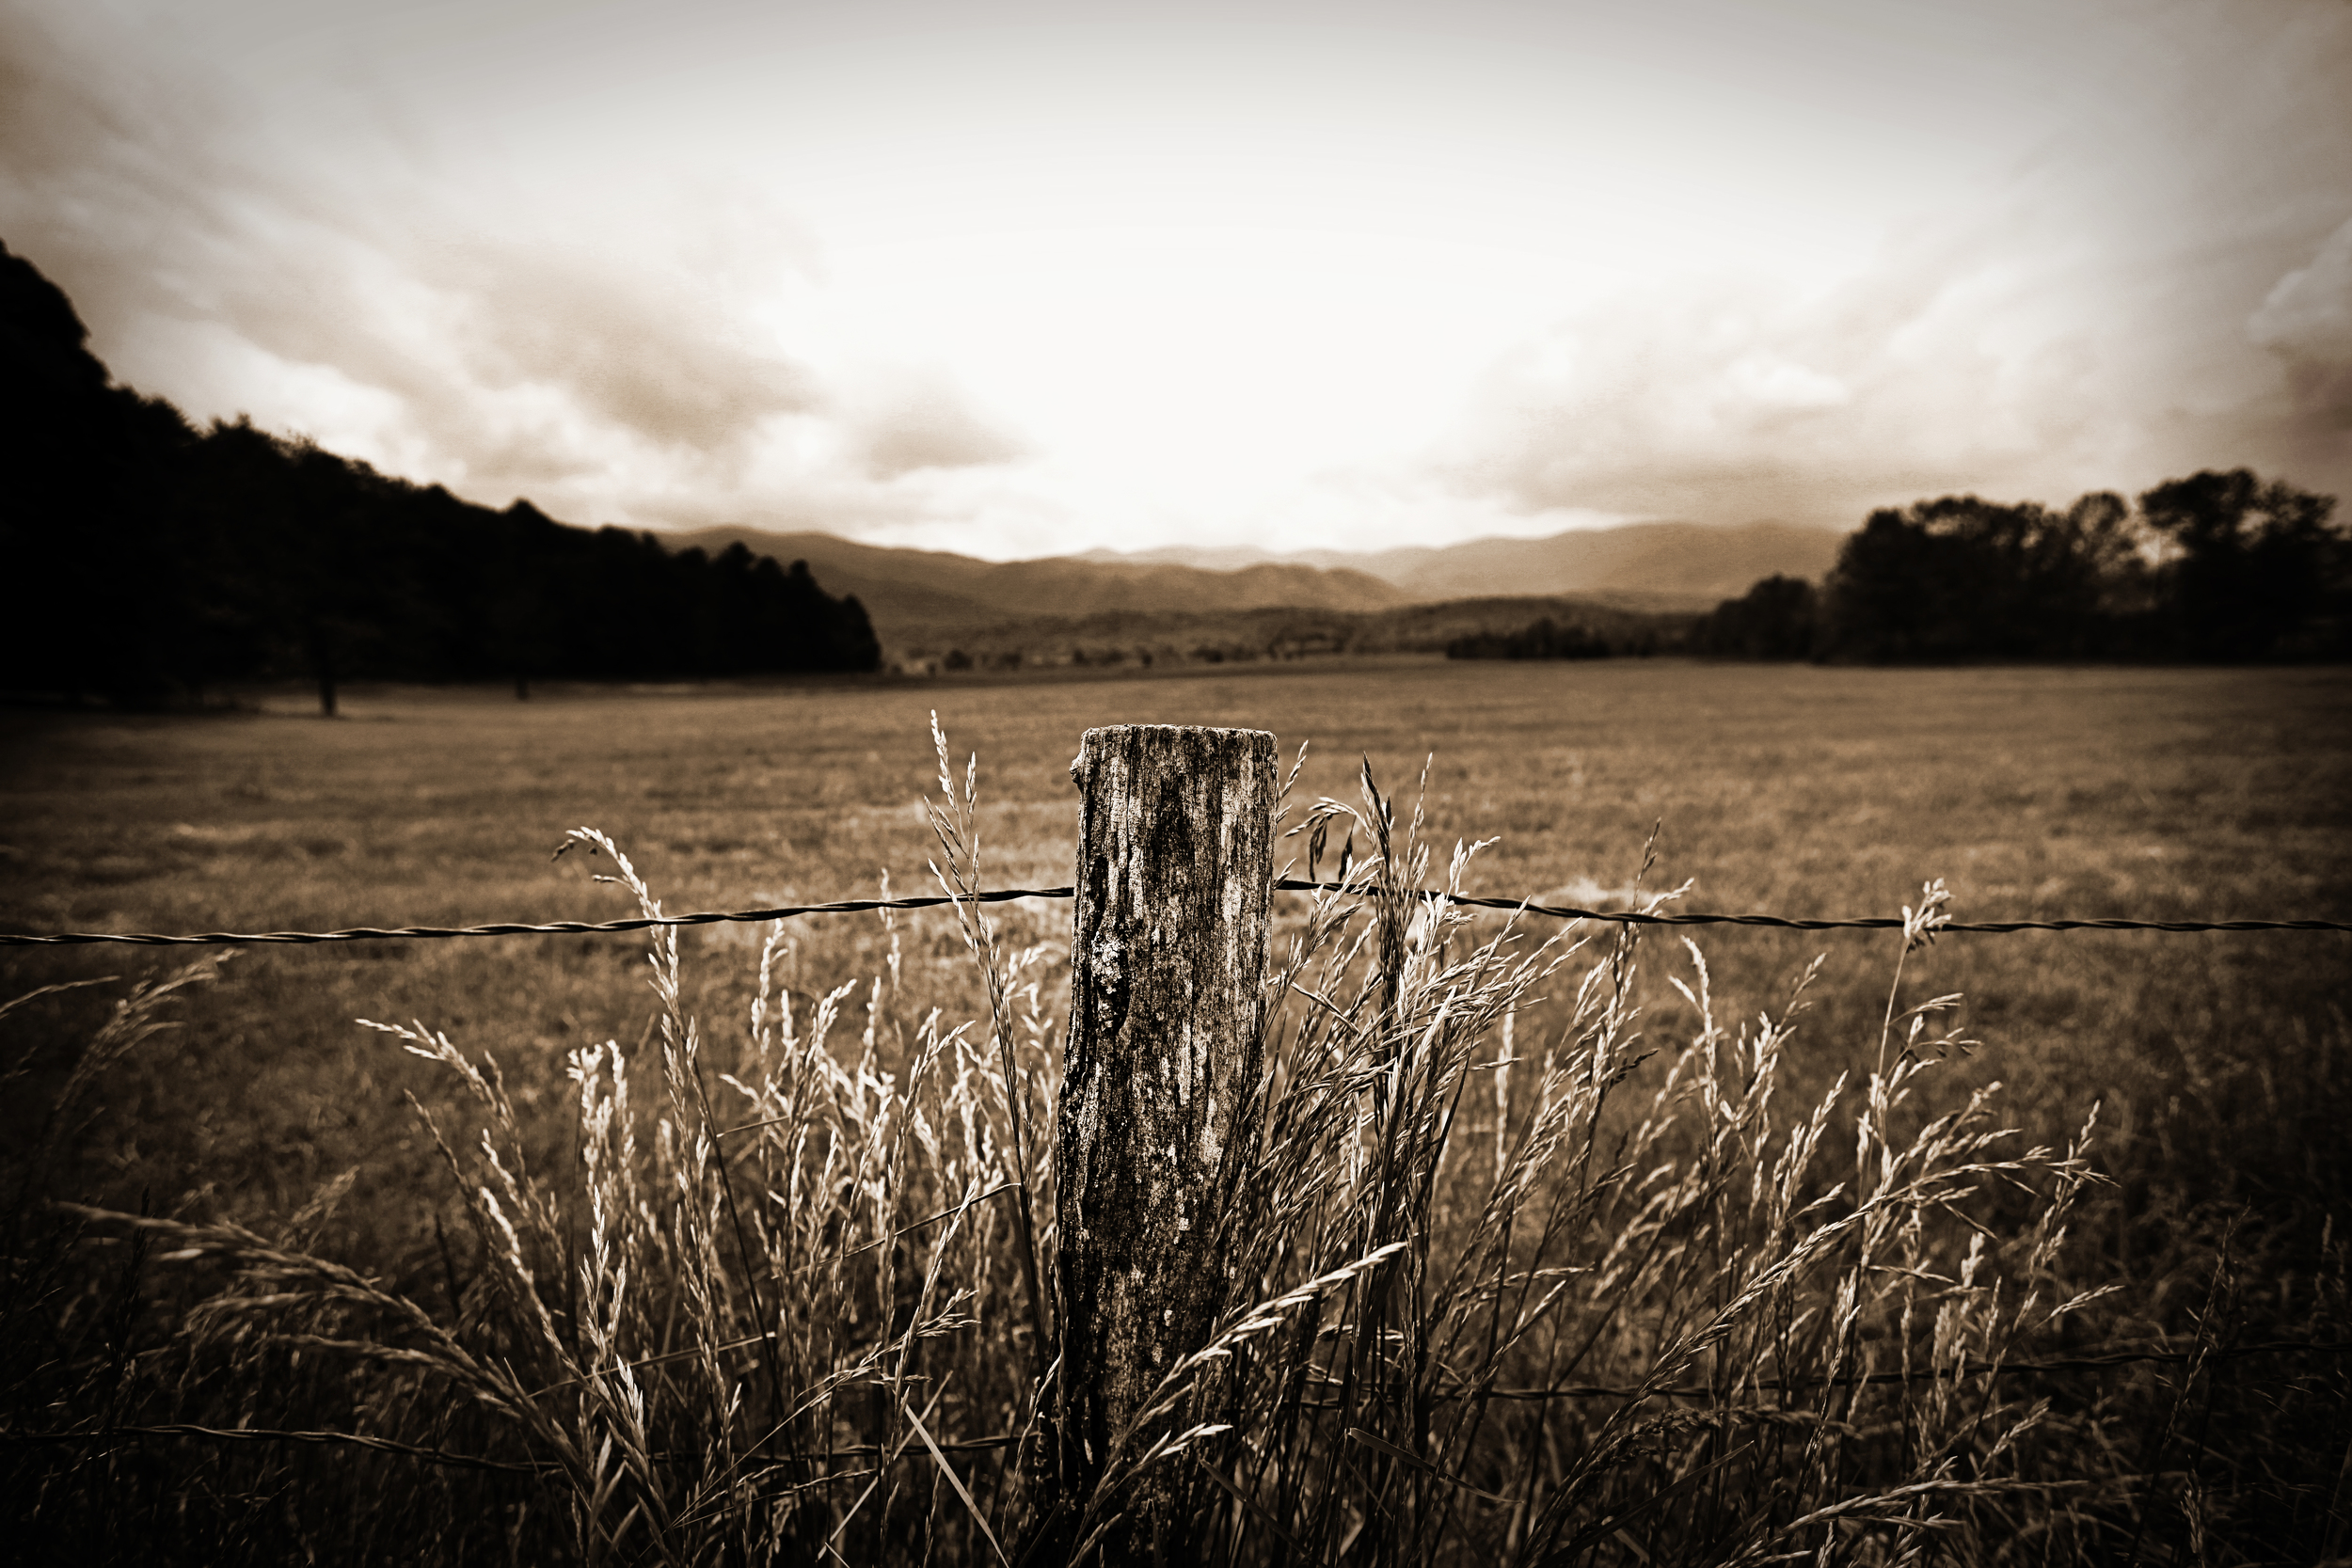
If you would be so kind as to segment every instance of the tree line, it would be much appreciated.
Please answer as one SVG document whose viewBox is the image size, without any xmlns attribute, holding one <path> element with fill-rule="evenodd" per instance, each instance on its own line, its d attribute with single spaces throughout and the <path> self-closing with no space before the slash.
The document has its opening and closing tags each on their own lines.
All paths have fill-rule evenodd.
<svg viewBox="0 0 2352 1568">
<path fill-rule="evenodd" d="M 1724 657 L 1895 663 L 1996 659 L 2136 659 L 2223 662 L 2340 659 L 2352 656 L 2352 541 L 2332 520 L 2335 500 L 2243 469 L 2202 471 L 2152 487 L 2132 505 L 2112 492 L 2086 495 L 2062 511 L 2033 503 L 2001 504 L 1964 495 L 1876 511 L 1848 541 L 1821 587 L 1786 577 L 1769 578 L 1696 622 L 1685 639 L 1691 652 Z"/>
<path fill-rule="evenodd" d="M 1621 649 L 1594 630 L 1572 621 L 1565 624 L 1548 616 L 1515 632 L 1490 631 L 1472 632 L 1448 641 L 1444 652 L 1450 659 L 1502 658 L 1515 660 L 1602 658 L 1632 649 Z"/>
<path fill-rule="evenodd" d="M 1584 658 L 1670 651 L 1737 659 L 1917 664 L 1993 659 L 2227 662 L 2321 660 L 2352 658 L 2352 539 L 2333 519 L 2336 499 L 2243 469 L 2207 470 L 2153 486 L 2132 504 L 2110 491 L 2084 496 L 2063 510 L 1961 495 L 1876 511 L 1846 543 L 1823 584 L 1775 574 L 1683 626 L 1630 641 L 1547 619 L 1516 632 L 1484 632 L 1454 639 L 1445 649 L 1451 658 Z"/>
<path fill-rule="evenodd" d="M 324 709 L 333 712 L 338 684 L 352 679 L 511 680 L 521 696 L 534 678 L 665 679 L 878 668 L 881 648 L 857 599 L 825 594 L 801 562 L 787 567 L 745 549 L 669 551 L 650 533 L 564 527 L 521 500 L 501 511 L 374 471 L 369 465 L 236 420 L 197 429 L 169 403 L 114 385 L 66 295 L 30 264 L 0 248 L 0 424 L 8 433 L 7 505 L 0 520 L 9 613 L 0 619 L 0 689 L 139 705 L 190 701 L 232 681 L 298 676 L 317 681 Z"/>
</svg>

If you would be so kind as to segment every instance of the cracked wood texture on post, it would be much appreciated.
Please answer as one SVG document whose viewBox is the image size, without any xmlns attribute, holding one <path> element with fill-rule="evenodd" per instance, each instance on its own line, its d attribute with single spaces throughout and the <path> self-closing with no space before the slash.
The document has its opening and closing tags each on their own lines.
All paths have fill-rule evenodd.
<svg viewBox="0 0 2352 1568">
<path fill-rule="evenodd" d="M 1179 1358 L 1205 1342 L 1225 1292 L 1213 1245 L 1226 1155 L 1248 1142 L 1237 1121 L 1257 1074 L 1272 878 L 1272 830 L 1279 781 L 1274 736 L 1267 732 L 1136 724 L 1088 730 L 1072 771 L 1083 794 L 1076 870 L 1071 1011 L 1059 1106 L 1057 1163 L 1058 1269 L 1062 1328 L 1060 1391 L 1065 1475 L 1081 1501 L 1100 1477 L 1111 1444 Z M 1134 1526 L 1164 1540 L 1165 1509 L 1139 1496 Z"/>
</svg>

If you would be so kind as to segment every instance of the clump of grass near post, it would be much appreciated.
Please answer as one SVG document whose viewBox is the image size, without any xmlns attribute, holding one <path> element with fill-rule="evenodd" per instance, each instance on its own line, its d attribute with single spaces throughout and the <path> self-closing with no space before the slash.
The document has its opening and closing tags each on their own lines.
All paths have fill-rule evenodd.
<svg viewBox="0 0 2352 1568">
<path fill-rule="evenodd" d="M 1936 1026 L 1953 998 L 1907 999 L 1903 965 L 1944 919 L 1936 887 L 1907 918 L 1873 1070 L 1802 1105 L 1778 1091 L 1810 974 L 1776 1010 L 1725 1013 L 1694 943 L 1667 952 L 1697 1023 L 1671 1040 L 1647 1031 L 1630 998 L 1648 951 L 1637 927 L 1549 942 L 1421 895 L 1435 867 L 1418 810 L 1403 815 L 1364 768 L 1356 800 L 1319 800 L 1291 830 L 1311 880 L 1343 832 L 1342 886 L 1315 895 L 1271 958 L 1249 1143 L 1234 1154 L 1216 1242 L 1227 1291 L 1207 1333 L 1114 1441 L 1088 1495 L 1059 1497 L 1041 1465 L 1053 1359 L 1053 1165 L 1063 958 L 1045 946 L 1007 953 L 977 905 L 955 911 L 990 1016 L 956 1022 L 900 994 L 898 960 L 799 1007 L 775 984 L 785 932 L 767 932 L 747 1014 L 709 1032 L 689 1011 L 675 930 L 651 939 L 655 1025 L 634 1052 L 614 1039 L 569 1053 L 565 1138 L 529 1124 L 495 1052 L 420 1022 L 367 1025 L 439 1069 L 447 1093 L 413 1112 L 448 1169 L 453 1215 L 429 1269 L 398 1282 L 316 1254 L 296 1227 L 73 1211 L 93 1234 L 134 1235 L 206 1288 L 156 1348 L 148 1410 L 249 1428 L 319 1428 L 506 1467 L 511 1544 L 523 1557 L 598 1562 L 1012 1562 L 1028 1544 L 1075 1562 L 1099 1550 L 1145 1481 L 1181 1508 L 1202 1562 L 1508 1563 L 2096 1560 L 2126 1540 L 2131 1478 L 2083 1412 L 2061 1413 L 1998 1373 L 2094 1302 L 2063 1259 L 2069 1216 L 2090 1180 L 2090 1123 L 2069 1148 L 2017 1149 L 1989 1088 L 1943 1105 L 1929 1093 L 1940 1058 L 1967 1045 Z M 957 785 L 937 729 L 943 886 L 980 892 L 977 764 Z M 381 1481 L 353 1504 L 396 1515 L 456 1473 L 411 1454 L 368 1455 Z M 605 863 L 649 914 L 661 906 L 616 844 L 584 828 L 568 841 Z M 60 1456 L 40 1507 L 93 1506 Z M 1438 885 L 1459 890 L 1479 846 L 1454 848 Z"/>
</svg>

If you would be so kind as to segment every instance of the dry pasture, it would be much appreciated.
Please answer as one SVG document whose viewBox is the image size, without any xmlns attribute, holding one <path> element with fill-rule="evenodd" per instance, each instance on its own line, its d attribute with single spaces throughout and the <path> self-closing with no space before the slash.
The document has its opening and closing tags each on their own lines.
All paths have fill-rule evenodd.
<svg viewBox="0 0 2352 1568">
<path fill-rule="evenodd" d="M 1083 728 L 1104 722 L 1190 722 L 1273 729 L 1285 753 L 1311 742 L 1292 804 L 1354 795 L 1359 760 L 1424 821 L 1440 860 L 1455 840 L 1496 839 L 1471 864 L 1470 892 L 1583 903 L 1623 895 L 1657 827 L 1652 888 L 1692 883 L 1681 909 L 1821 916 L 1893 913 L 1940 876 L 1958 919 L 2352 917 L 2352 677 L 2332 670 L 1841 670 L 1626 661 L 1544 666 L 1398 659 L 1089 678 L 856 682 L 652 691 L 353 690 L 337 723 L 309 719 L 290 693 L 249 714 L 205 717 L 7 715 L 0 916 L 12 929 L 264 929 L 614 917 L 633 911 L 588 861 L 549 852 L 578 824 L 610 832 L 672 911 L 736 908 L 932 889 L 921 798 L 937 790 L 928 716 L 935 710 L 958 758 L 977 752 L 982 878 L 994 886 L 1067 882 L 1076 800 L 1065 770 Z M 1905 1000 L 1959 991 L 1973 1050 L 1937 1069 L 1935 1095 L 2000 1081 L 2004 1117 L 2031 1139 L 2058 1145 L 2100 1104 L 2094 1164 L 2117 1183 L 2084 1199 L 2075 1270 L 2132 1287 L 2101 1321 L 2108 1338 L 2181 1334 L 2212 1318 L 2219 1290 L 2246 1333 L 2291 1336 L 2343 1285 L 2345 934 L 2078 933 L 1947 937 L 1909 960 Z M 269 1230 L 349 1170 L 352 1194 L 316 1226 L 318 1250 L 424 1291 L 449 1186 L 402 1095 L 450 1105 L 447 1083 L 356 1018 L 419 1022 L 500 1061 L 524 1116 L 560 1148 L 566 1051 L 653 1031 L 642 938 L 565 936 L 251 948 L 175 1007 L 180 1025 L 111 1066 L 37 1184 L 56 1197 Z M 1887 933 L 1699 930 L 1719 1016 L 1779 1013 L 1795 974 L 1824 954 L 1781 1092 L 1801 1102 L 1871 1065 L 1898 941 Z M 45 996 L 0 1022 L 8 1060 L 30 1070 L 6 1112 L 11 1148 L 35 1147 L 46 1102 L 109 993 L 102 987 Z M 893 933 L 873 916 L 814 916 L 790 927 L 781 975 L 799 1004 L 883 968 Z M 757 928 L 722 926 L 683 935 L 688 1003 L 713 1041 L 734 1039 L 752 993 Z M 903 917 L 903 992 L 961 1020 L 985 1011 L 951 916 Z M 172 955 L 100 948 L 0 951 L 7 996 L 68 980 L 163 974 Z M 1645 1037 L 1669 1050 L 1697 1021 L 1669 977 L 1695 978 L 1677 939 L 1650 935 L 1632 983 Z M 1057 1008 L 1068 904 L 1037 901 L 993 911 L 1012 946 L 1042 945 L 1040 1008 Z M 2344 1440 L 2341 1399 L 2279 1418 L 2279 1445 Z M 2076 1400 L 2156 1399 L 2162 1375 L 2144 1369 L 2071 1390 Z M 2274 1373 L 2252 1362 L 2207 1401 L 2265 1402 Z M 1521 1039 L 1565 1013 L 1558 995 L 1520 1020 Z"/>
</svg>

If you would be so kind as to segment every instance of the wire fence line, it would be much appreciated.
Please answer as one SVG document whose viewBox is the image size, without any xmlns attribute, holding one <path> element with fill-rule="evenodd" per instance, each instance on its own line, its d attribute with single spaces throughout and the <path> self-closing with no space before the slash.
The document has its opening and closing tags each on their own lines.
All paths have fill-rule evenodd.
<svg viewBox="0 0 2352 1568">
<path fill-rule="evenodd" d="M 496 923 L 463 927 L 356 927 L 324 931 L 216 932 L 183 934 L 86 932 L 30 934 L 0 932 L 0 946 L 310 944 L 388 940 L 434 940 L 479 937 L 625 933 L 654 928 L 774 921 L 813 915 L 920 910 L 961 903 L 978 904 L 1074 897 L 1073 886 L 879 899 L 850 899 L 759 909 L 625 918 L 600 922 Z M 1629 910 L 1606 911 L 1416 888 L 1412 896 L 1460 906 L 1555 918 L 1651 926 L 1723 926 L 1803 930 L 1903 928 L 1902 917 L 1802 918 L 1762 913 L 1655 912 Z M 2159 921 L 2119 918 L 2065 918 L 1996 922 L 1947 922 L 1937 927 L 1939 933 L 2006 934 L 2031 931 L 2107 930 L 2178 933 L 2278 931 L 2352 932 L 2352 922 L 2316 919 L 2246 919 L 2217 921 Z M 1274 882 L 1278 892 L 1367 892 L 1365 884 L 1281 878 Z"/>
<path fill-rule="evenodd" d="M 327 931 L 215 932 L 185 934 L 77 932 L 44 934 L 0 933 L 0 946 L 310 944 L 389 940 L 437 940 L 469 937 L 620 934 L 656 928 L 775 921 L 815 915 L 914 911 L 956 905 L 1073 898 L 1073 887 L 998 889 L 969 895 L 863 899 L 591 922 L 501 923 L 462 927 L 357 927 Z M 60 1431 L 0 1431 L 0 1444 L 50 1446 L 175 1438 L 239 1445 L 261 1443 L 358 1448 L 451 1467 L 545 1478 L 562 1468 L 554 1462 L 501 1460 L 359 1433 L 163 1424 Z M 1867 1373 L 1835 1382 L 1905 1383 L 1933 1379 L 2050 1375 L 2260 1354 L 2347 1354 L 2352 1343 L 2281 1340 L 2239 1346 L 2097 1352 L 2057 1358 Z M 1728 926 L 1799 930 L 1901 929 L 1902 917 L 1803 918 L 1759 913 L 1670 913 L 1564 906 L 1414 888 L 1410 896 L 1465 907 L 1563 919 L 1653 926 Z M 2121 918 L 2074 918 L 2041 921 L 1948 922 L 1938 932 L 1994 934 L 2079 929 L 2165 932 L 2352 931 L 2352 923 L 2322 920 L 2148 921 Z M 1674 1386 L 1643 1388 L 1576 1385 L 1553 1387 L 1500 1387 L 1447 1391 L 1437 1398 L 1517 1402 L 1603 1398 L 1687 1400 L 1716 1398 L 1714 1389 Z M 1274 883 L 1282 892 L 1366 894 L 1376 891 L 1363 881 L 1321 881 L 1283 878 Z M 848 1445 L 800 1457 L 830 1463 L 899 1458 L 882 1445 Z M 944 1452 L 975 1453 L 1016 1446 L 1017 1433 L 939 1443 Z M 1820 1385 L 1766 1380 L 1756 1387 L 1799 1395 Z M 877 1473 L 870 1469 L 819 1476 L 803 1486 L 837 1483 Z M 648 1367 L 701 1352 L 682 1352 L 629 1365 Z M 765 1335 L 715 1349 L 740 1349 Z"/>
</svg>

